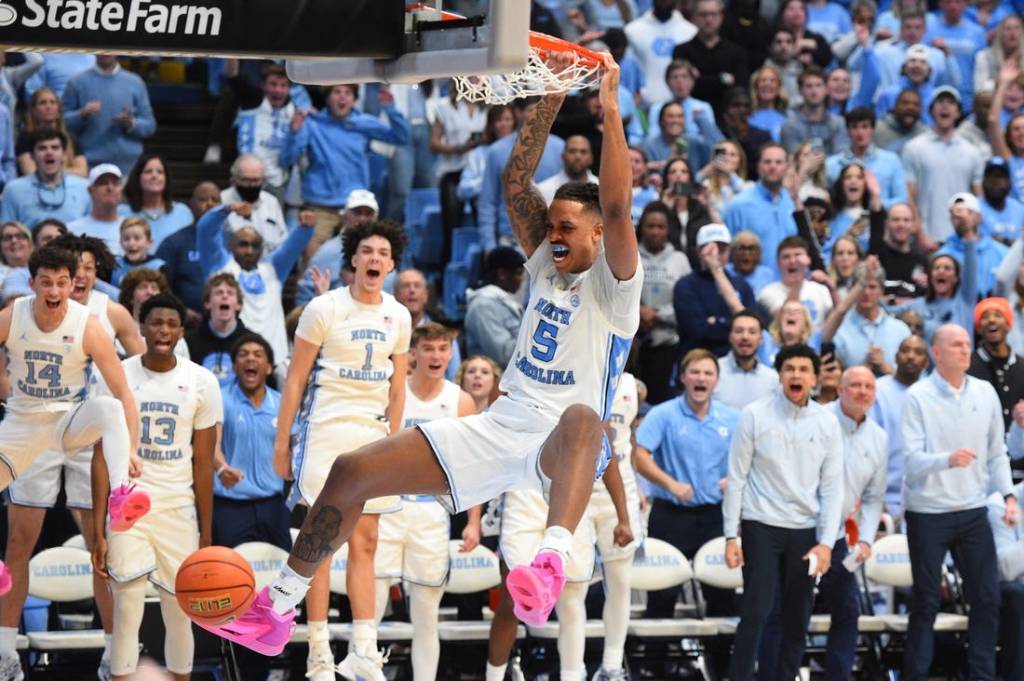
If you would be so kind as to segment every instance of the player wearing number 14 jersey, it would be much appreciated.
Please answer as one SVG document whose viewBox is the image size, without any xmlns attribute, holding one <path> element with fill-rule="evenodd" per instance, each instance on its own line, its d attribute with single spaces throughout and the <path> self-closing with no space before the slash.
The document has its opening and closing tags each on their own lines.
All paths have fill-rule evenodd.
<svg viewBox="0 0 1024 681">
<path fill-rule="evenodd" d="M 563 567 L 572 542 L 572 533 L 586 510 L 595 478 L 607 465 L 611 455 L 601 422 L 608 417 L 631 340 L 638 328 L 642 275 L 635 232 L 630 219 L 631 171 L 618 102 L 619 68 L 608 55 L 600 90 L 604 127 L 599 186 L 572 182 L 558 189 L 549 208 L 533 183 L 533 176 L 565 93 L 549 93 L 529 110 L 502 179 L 512 226 L 528 259 L 530 298 L 510 364 L 500 384 L 506 395 L 495 401 L 488 412 L 463 418 L 437 420 L 395 434 L 338 458 L 302 527 L 285 568 L 238 621 L 212 629 L 217 633 L 265 654 L 277 654 L 287 642 L 295 608 L 308 589 L 309 579 L 352 533 L 364 501 L 389 494 L 432 494 L 452 511 L 460 511 L 489 500 L 510 489 L 542 489 L 550 500 L 545 532 L 533 562 L 510 571 L 507 582 L 517 616 L 530 624 L 545 623 L 565 582 Z"/>
</svg>

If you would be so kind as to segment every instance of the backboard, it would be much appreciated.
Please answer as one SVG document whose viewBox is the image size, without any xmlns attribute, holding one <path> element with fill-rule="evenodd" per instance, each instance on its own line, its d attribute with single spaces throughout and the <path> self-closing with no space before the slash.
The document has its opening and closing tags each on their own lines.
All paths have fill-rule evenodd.
<svg viewBox="0 0 1024 681">
<path fill-rule="evenodd" d="M 403 11 L 404 27 L 394 35 L 401 42 L 397 53 L 381 57 L 353 54 L 341 58 L 289 59 L 287 65 L 289 77 L 300 83 L 326 85 L 342 83 L 366 83 L 371 82 L 414 83 L 429 79 L 465 75 L 502 73 L 519 69 L 526 64 L 529 53 L 530 2 L 526 0 L 490 0 L 485 15 L 456 18 L 442 11 L 442 0 L 431 0 L 419 4 L 415 10 Z M 394 30 L 370 23 L 361 25 L 364 31 L 373 26 L 373 33 Z"/>
</svg>

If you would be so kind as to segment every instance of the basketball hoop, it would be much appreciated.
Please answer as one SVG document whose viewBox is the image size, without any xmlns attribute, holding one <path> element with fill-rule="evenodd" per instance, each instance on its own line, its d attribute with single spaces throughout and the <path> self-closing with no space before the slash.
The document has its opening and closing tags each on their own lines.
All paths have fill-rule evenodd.
<svg viewBox="0 0 1024 681">
<path fill-rule="evenodd" d="M 530 31 L 530 52 L 526 66 L 520 70 L 508 73 L 483 76 L 457 76 L 453 78 L 459 98 L 485 104 L 507 104 L 516 99 L 543 95 L 554 92 L 565 92 L 599 86 L 603 67 L 602 55 L 572 43 L 541 33 Z M 572 60 L 565 64 L 555 64 L 551 58 L 560 53 L 568 54 Z"/>
</svg>

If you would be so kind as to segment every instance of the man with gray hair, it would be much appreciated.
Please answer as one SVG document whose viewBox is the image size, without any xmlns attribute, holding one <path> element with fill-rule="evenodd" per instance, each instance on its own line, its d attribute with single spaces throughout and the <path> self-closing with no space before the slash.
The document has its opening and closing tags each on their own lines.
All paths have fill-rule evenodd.
<svg viewBox="0 0 1024 681">
<path fill-rule="evenodd" d="M 232 232 L 236 232 L 244 226 L 252 226 L 262 238 L 268 251 L 276 249 L 284 240 L 289 232 L 280 203 L 276 197 L 263 189 L 265 181 L 264 164 L 258 157 L 250 154 L 241 154 L 232 165 L 230 173 L 231 186 L 221 192 L 221 203 L 227 206 L 243 202 L 252 205 L 251 219 L 247 220 L 232 212 L 228 219 L 227 226 Z"/>
<path fill-rule="evenodd" d="M 845 368 L 865 363 L 876 375 L 891 374 L 894 370 L 896 357 L 900 344 L 912 332 L 907 325 L 884 310 L 880 303 L 884 290 L 886 275 L 876 256 L 870 256 L 857 269 L 858 282 L 844 301 L 840 303 L 840 309 L 848 310 L 834 337 L 837 357 Z"/>
<path fill-rule="evenodd" d="M 901 426 L 906 473 L 904 483 L 907 534 L 913 581 L 905 660 L 904 677 L 907 681 L 926 681 L 934 652 L 934 624 L 941 600 L 942 567 L 947 552 L 951 552 L 964 579 L 969 611 L 968 676 L 972 679 L 994 679 L 1000 599 L 997 556 L 986 508 L 989 493 L 996 492 L 1005 498 L 1004 522 L 1009 526 L 1017 524 L 1019 511 L 1011 476 L 1005 441 L 1001 404 L 991 383 L 967 375 L 971 357 L 971 339 L 964 327 L 948 322 L 934 331 L 931 348 L 935 366 L 933 374 L 908 388 Z"/>
</svg>

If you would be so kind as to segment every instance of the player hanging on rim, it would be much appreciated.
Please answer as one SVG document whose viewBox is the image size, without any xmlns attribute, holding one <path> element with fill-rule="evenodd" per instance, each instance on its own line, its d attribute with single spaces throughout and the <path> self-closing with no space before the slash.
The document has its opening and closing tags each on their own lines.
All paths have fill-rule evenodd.
<svg viewBox="0 0 1024 681">
<path fill-rule="evenodd" d="M 277 655 L 288 641 L 297 604 L 305 597 L 311 577 L 352 533 L 366 500 L 393 494 L 433 494 L 453 512 L 467 509 L 514 488 L 544 489 L 550 500 L 547 528 L 533 564 L 511 570 L 507 582 L 517 616 L 531 624 L 545 623 L 564 584 L 563 566 L 575 528 L 586 510 L 596 474 L 603 473 L 611 454 L 603 430 L 632 338 L 637 330 L 642 276 L 634 228 L 631 222 L 631 170 L 618 102 L 619 68 L 609 55 L 603 55 L 605 71 L 599 92 L 605 120 L 599 186 L 571 182 L 558 190 L 549 210 L 532 179 L 565 93 L 549 93 L 529 110 L 502 178 L 512 228 L 529 259 L 525 265 L 531 277 L 531 296 L 510 364 L 500 384 L 504 393 L 485 414 L 436 421 L 394 434 L 336 459 L 322 491 L 304 523 L 284 570 L 256 599 L 252 608 L 233 623 L 209 628 L 212 632 L 268 655 Z"/>
<path fill-rule="evenodd" d="M 29 260 L 30 283 L 35 293 L 0 311 L 0 343 L 6 344 L 12 394 L 7 403 L 7 416 L 0 424 L 0 488 L 5 488 L 46 449 L 56 449 L 71 454 L 102 440 L 109 473 L 110 492 L 109 501 L 110 526 L 115 529 L 128 529 L 150 509 L 149 494 L 128 484 L 129 470 L 137 477 L 143 468 L 134 451 L 138 436 L 138 413 L 112 342 L 98 320 L 91 316 L 88 308 L 69 299 L 78 263 L 75 255 L 65 250 L 45 246 L 34 253 Z M 91 367 L 94 363 L 115 397 L 97 397 L 85 400 Z M 10 576 L 4 566 L 0 571 L 0 594 L 10 589 Z"/>
<path fill-rule="evenodd" d="M 383 290 L 383 282 L 400 258 L 406 237 L 399 226 L 385 222 L 372 222 L 348 228 L 343 236 L 343 258 L 356 271 L 351 285 L 317 296 L 302 312 L 295 335 L 295 346 L 281 402 L 274 453 L 274 470 L 287 479 L 296 479 L 288 504 L 312 506 L 323 488 L 334 460 L 340 452 L 350 452 L 400 430 L 404 404 L 411 322 L 409 311 Z M 380 514 L 397 511 L 402 505 L 398 495 L 378 496 L 356 510 L 349 545 L 346 580 L 353 620 L 353 638 L 348 655 L 337 668 L 348 679 L 364 678 L 380 672 L 382 659 L 376 647 L 374 562 Z M 335 665 L 327 628 L 330 566 L 326 561 L 316 571 L 306 598 L 309 638 L 307 676 L 314 681 L 334 681 Z M 288 455 L 293 421 L 297 432 Z"/>
</svg>

